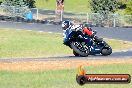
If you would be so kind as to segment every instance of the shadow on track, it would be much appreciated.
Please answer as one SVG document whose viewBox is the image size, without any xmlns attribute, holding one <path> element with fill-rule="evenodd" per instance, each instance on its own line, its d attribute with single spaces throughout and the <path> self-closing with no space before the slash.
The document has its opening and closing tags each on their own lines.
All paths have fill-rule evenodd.
<svg viewBox="0 0 132 88">
<path fill-rule="evenodd" d="M 132 50 L 130 50 L 128 51 L 115 52 L 108 56 L 96 55 L 90 55 L 87 57 L 81 57 L 72 55 L 66 56 L 50 57 L 48 58 L 61 59 L 99 59 L 103 58 L 101 59 L 112 58 L 110 59 L 115 58 L 132 58 Z"/>
<path fill-rule="evenodd" d="M 2 59 L 1 57 L 0 62 L 12 63 L 13 62 L 23 62 L 38 61 L 42 61 L 40 62 L 45 61 L 56 61 L 71 60 L 101 60 L 106 59 L 104 60 L 109 59 L 117 59 L 115 58 L 120 59 L 125 59 L 123 58 L 128 59 L 126 58 L 131 59 L 132 59 L 132 50 L 128 50 L 130 51 L 115 52 L 108 56 L 96 55 L 90 55 L 87 57 L 77 57 L 73 55 L 62 56 L 50 57 L 36 58 L 18 58 L 4 59 Z"/>
</svg>

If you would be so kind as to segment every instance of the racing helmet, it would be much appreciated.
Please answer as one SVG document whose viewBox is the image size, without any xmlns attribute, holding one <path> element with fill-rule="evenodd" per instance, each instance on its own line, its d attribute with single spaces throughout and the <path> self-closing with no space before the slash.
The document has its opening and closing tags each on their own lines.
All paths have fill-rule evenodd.
<svg viewBox="0 0 132 88">
<path fill-rule="evenodd" d="M 69 21 L 63 21 L 62 24 L 62 29 L 65 30 L 71 26 L 73 24 Z"/>
</svg>

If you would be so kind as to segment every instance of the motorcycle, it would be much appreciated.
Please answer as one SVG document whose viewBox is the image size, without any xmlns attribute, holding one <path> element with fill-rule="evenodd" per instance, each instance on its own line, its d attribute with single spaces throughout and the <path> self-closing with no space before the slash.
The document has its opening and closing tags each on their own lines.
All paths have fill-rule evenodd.
<svg viewBox="0 0 132 88">
<path fill-rule="evenodd" d="M 99 39 L 98 41 L 93 38 L 90 37 L 86 35 L 82 32 L 80 31 L 76 31 L 71 29 L 67 29 L 65 30 L 64 31 L 63 35 L 64 37 L 63 44 L 70 47 L 72 50 L 73 48 L 73 54 L 76 56 L 80 56 L 85 57 L 89 55 L 97 55 L 97 54 L 106 56 L 111 54 L 112 53 L 112 49 L 103 39 Z"/>
</svg>

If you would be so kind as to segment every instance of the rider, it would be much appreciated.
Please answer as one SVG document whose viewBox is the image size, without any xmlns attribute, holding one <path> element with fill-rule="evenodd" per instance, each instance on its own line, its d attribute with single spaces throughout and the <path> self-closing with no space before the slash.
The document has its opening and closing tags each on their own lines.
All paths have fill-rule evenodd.
<svg viewBox="0 0 132 88">
<path fill-rule="evenodd" d="M 63 21 L 62 24 L 62 28 L 63 30 L 70 29 L 77 31 L 82 31 L 84 34 L 89 36 L 90 37 L 95 39 L 95 41 L 101 41 L 103 40 L 95 35 L 96 33 L 96 31 L 91 31 L 93 30 L 85 25 L 75 25 L 69 21 Z"/>
</svg>

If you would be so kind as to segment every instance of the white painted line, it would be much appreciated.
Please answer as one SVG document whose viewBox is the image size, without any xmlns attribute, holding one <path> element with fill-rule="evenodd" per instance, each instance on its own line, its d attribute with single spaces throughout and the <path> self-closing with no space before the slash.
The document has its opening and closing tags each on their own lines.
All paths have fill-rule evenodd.
<svg viewBox="0 0 132 88">
<path fill-rule="evenodd" d="M 41 33 L 44 31 L 37 31 Z"/>
<path fill-rule="evenodd" d="M 29 31 L 33 31 L 31 30 L 26 30 Z"/>
<path fill-rule="evenodd" d="M 122 50 L 113 52 L 113 53 L 120 52 L 127 52 L 132 51 L 132 49 L 125 49 L 127 50 Z"/>
<path fill-rule="evenodd" d="M 52 34 L 54 32 L 47 32 Z"/>
<path fill-rule="evenodd" d="M 22 29 L 16 29 L 16 30 L 20 31 L 18 30 L 24 30 Z"/>
</svg>

